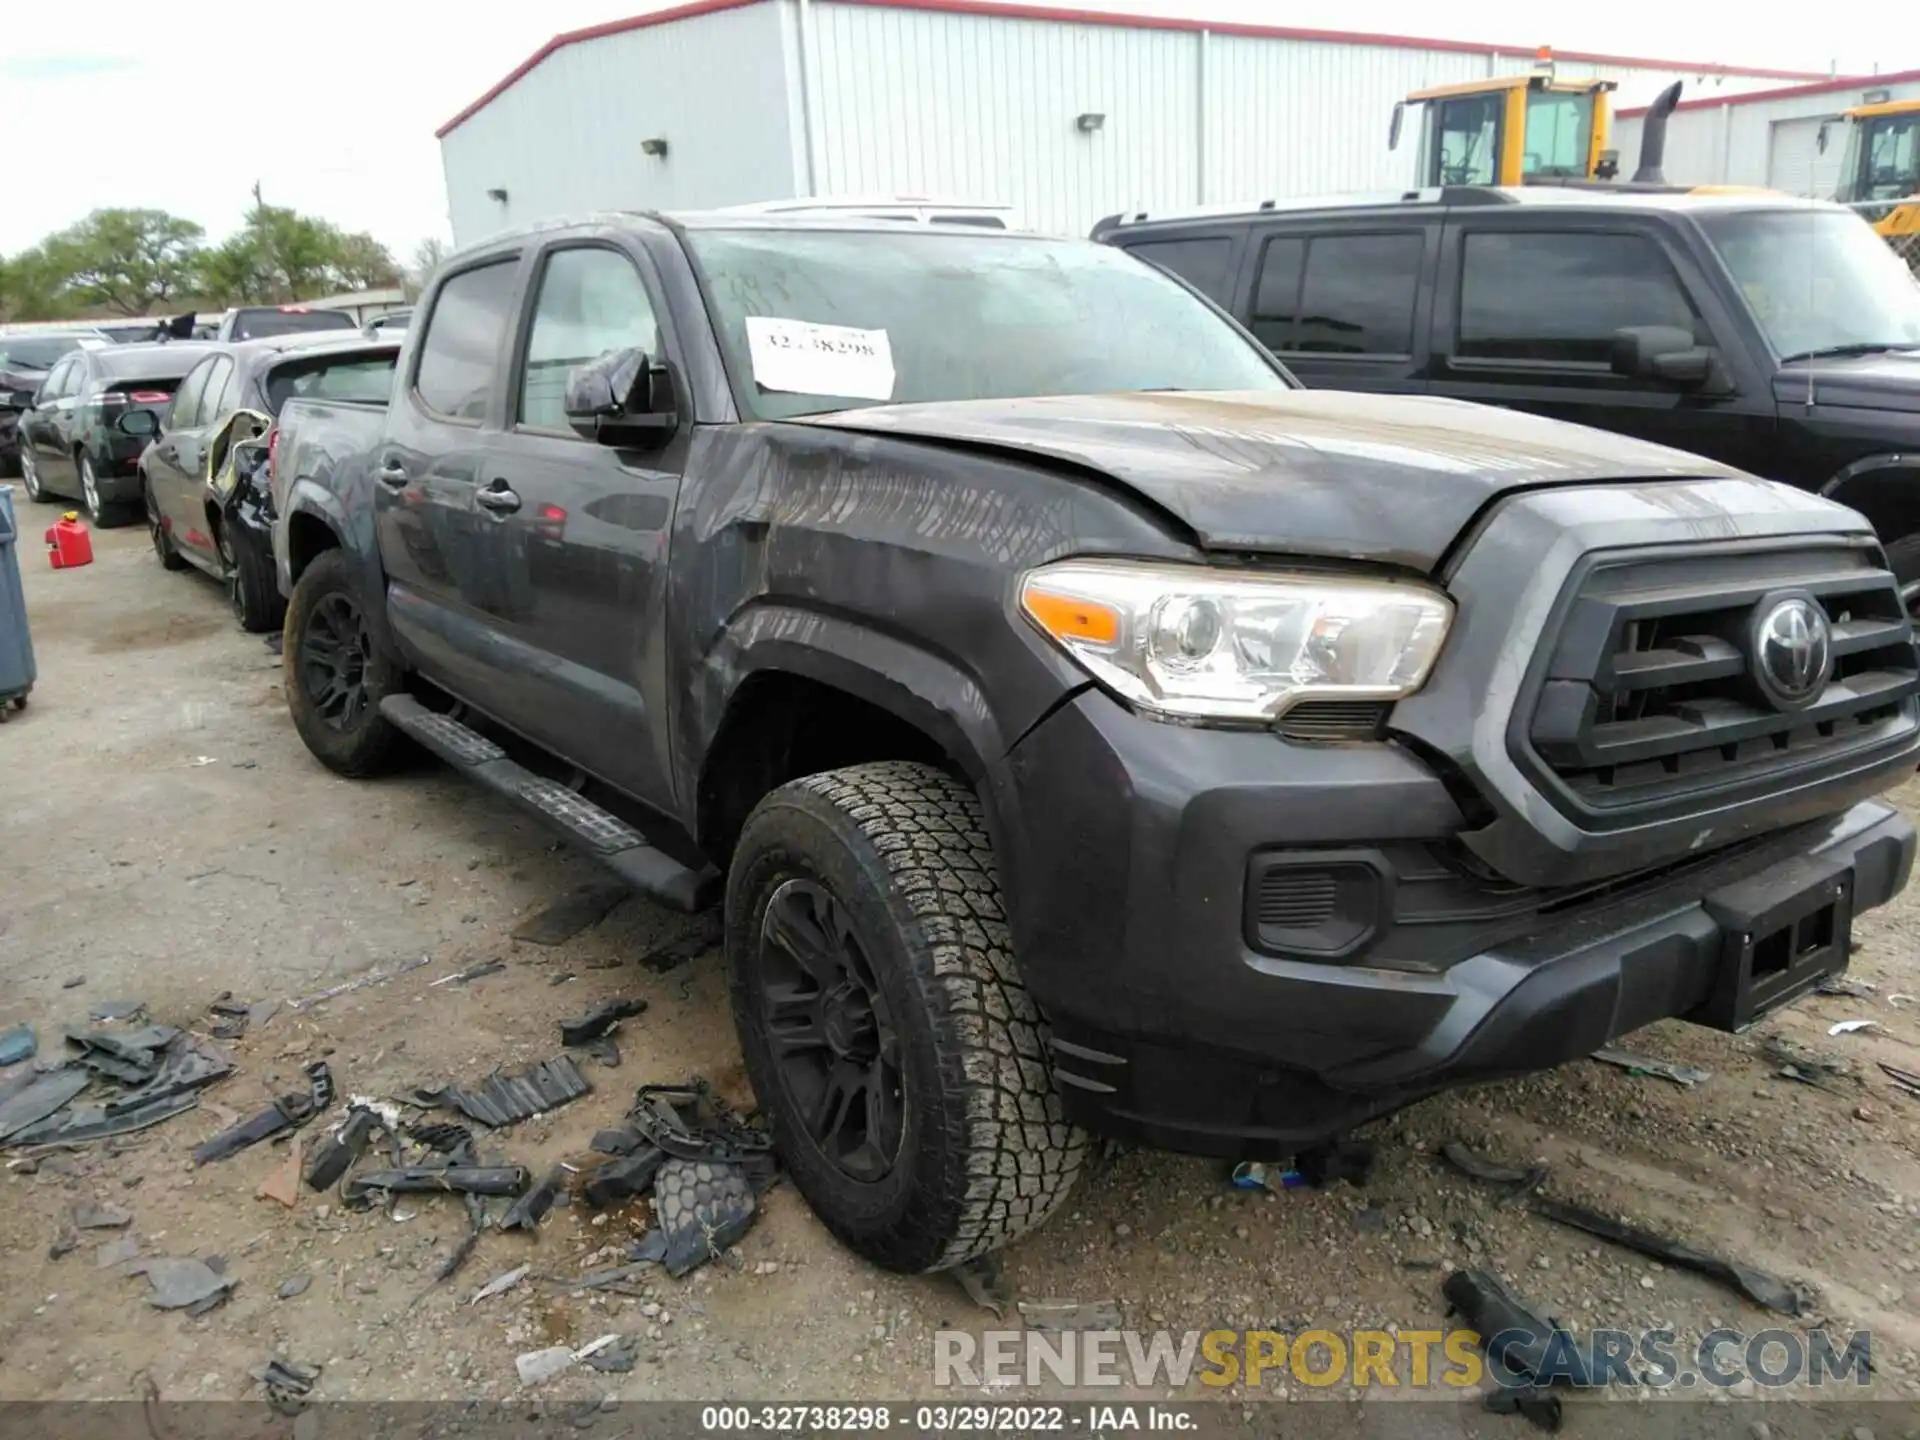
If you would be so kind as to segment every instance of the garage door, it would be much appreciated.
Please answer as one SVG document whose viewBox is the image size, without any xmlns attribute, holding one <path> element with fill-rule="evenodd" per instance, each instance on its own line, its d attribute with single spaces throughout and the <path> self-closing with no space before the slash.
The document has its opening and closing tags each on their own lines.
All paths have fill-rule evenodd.
<svg viewBox="0 0 1920 1440">
<path fill-rule="evenodd" d="M 1778 121 L 1771 126 L 1768 186 L 1792 194 L 1830 200 L 1838 187 L 1846 138 L 1845 128 L 1836 115 Z M 1823 155 L 1818 148 L 1818 135 L 1822 124 L 1830 124 L 1828 147 Z"/>
</svg>

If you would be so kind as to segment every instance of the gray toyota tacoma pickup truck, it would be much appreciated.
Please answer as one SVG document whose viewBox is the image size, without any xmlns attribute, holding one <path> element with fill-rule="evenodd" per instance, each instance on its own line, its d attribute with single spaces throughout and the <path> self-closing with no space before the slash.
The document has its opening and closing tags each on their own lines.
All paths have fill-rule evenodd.
<svg viewBox="0 0 1920 1440">
<path fill-rule="evenodd" d="M 1307 392 L 1221 311 L 1179 281 L 1110 247 L 1040 236 L 771 217 L 618 215 L 499 236 L 448 261 L 425 296 L 385 406 L 294 399 L 281 414 L 272 465 L 288 703 L 305 744 L 343 775 L 377 771 L 407 737 L 553 824 L 643 891 L 688 910 L 723 900 L 732 1003 L 750 1077 L 798 1189 L 854 1250 L 904 1272 L 945 1267 L 1003 1244 L 1060 1205 L 1096 1132 L 1214 1156 L 1283 1158 L 1443 1088 L 1554 1067 L 1662 1017 L 1737 1031 L 1847 965 L 1851 920 L 1907 883 L 1915 832 L 1875 796 L 1916 769 L 1916 646 L 1880 544 L 1854 511 L 1684 454 L 1540 418 L 1444 400 Z"/>
</svg>

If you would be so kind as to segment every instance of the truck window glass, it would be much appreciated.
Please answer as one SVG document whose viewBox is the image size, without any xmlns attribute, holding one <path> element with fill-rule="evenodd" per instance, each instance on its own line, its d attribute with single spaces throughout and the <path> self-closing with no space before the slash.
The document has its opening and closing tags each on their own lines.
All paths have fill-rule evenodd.
<svg viewBox="0 0 1920 1440">
<path fill-rule="evenodd" d="M 1792 356 L 1852 347 L 1920 347 L 1920 291 L 1906 265 L 1866 221 L 1842 209 L 1748 211 L 1701 218 L 1702 227 L 1777 355 Z"/>
<path fill-rule="evenodd" d="M 1258 338 L 1272 350 L 1292 349 L 1306 245 L 1305 240 L 1289 237 L 1277 237 L 1267 241 L 1263 249 L 1257 278 L 1251 329 Z"/>
<path fill-rule="evenodd" d="M 658 358 L 660 352 L 658 326 L 651 302 L 633 262 L 615 251 L 599 248 L 568 248 L 551 253 L 542 274 L 516 414 L 520 423 L 545 429 L 566 430 L 564 400 L 569 371 L 614 349 L 639 348 Z"/>
<path fill-rule="evenodd" d="M 1496 182 L 1502 112 L 1507 99 L 1502 92 L 1438 102 L 1438 144 L 1434 152 L 1437 172 L 1424 177 L 1425 184 L 1452 185 L 1492 184 Z"/>
<path fill-rule="evenodd" d="M 426 407 L 451 419 L 482 420 L 497 367 L 500 345 L 513 311 L 518 258 L 501 260 L 452 275 L 441 287 L 427 323 L 414 388 Z"/>
<path fill-rule="evenodd" d="M 296 397 L 360 403 L 385 403 L 390 395 L 396 356 L 389 356 L 278 368 L 268 376 L 265 387 L 270 412 L 277 415 L 288 399 Z"/>
<path fill-rule="evenodd" d="M 351 316 L 343 312 L 324 310 L 282 309 L 275 307 L 246 307 L 236 311 L 232 336 L 236 340 L 263 338 L 321 330 L 349 330 L 358 328 Z"/>
<path fill-rule="evenodd" d="M 1888 117 L 1876 120 L 1866 160 L 1865 192 L 1862 198 L 1868 200 L 1893 200 L 1906 198 L 1920 188 L 1920 114 L 1901 117 Z"/>
<path fill-rule="evenodd" d="M 1179 276 L 1222 306 L 1231 304 L 1232 277 L 1229 269 L 1232 253 L 1232 242 L 1227 236 L 1149 242 L 1125 247 L 1135 256 Z"/>
<path fill-rule="evenodd" d="M 1390 234 L 1315 235 L 1308 243 L 1296 333 L 1291 348 L 1305 352 L 1345 354 L 1404 355 L 1411 353 L 1412 324 L 1423 245 L 1422 233 L 1407 232 Z"/>
<path fill-rule="evenodd" d="M 209 426 L 217 423 L 231 408 L 234 368 L 231 360 L 222 355 L 212 362 L 199 408 L 201 423 Z"/>
<path fill-rule="evenodd" d="M 1668 261 L 1650 237 L 1629 233 L 1523 232 L 1470 232 L 1465 236 L 1457 356 L 1467 358 L 1609 365 L 1614 331 L 1627 326 L 1672 326 L 1699 334 L 1695 310 Z"/>
<path fill-rule="evenodd" d="M 1590 95 L 1575 92 L 1536 90 L 1528 93 L 1522 174 L 1562 177 L 1586 175 L 1590 144 L 1589 127 L 1594 102 Z"/>
<path fill-rule="evenodd" d="M 201 401 L 209 377 L 218 357 L 203 362 L 189 373 L 177 391 L 168 414 L 167 425 L 173 429 L 190 428 L 198 426 Z"/>
<path fill-rule="evenodd" d="M 758 384 L 749 356 L 747 316 L 885 331 L 892 364 L 892 403 L 1175 390 L 1280 390 L 1290 383 L 1265 355 L 1212 309 L 1156 268 L 1108 245 L 1010 232 L 961 234 L 919 227 L 894 231 L 759 232 L 749 229 L 694 229 L 687 240 L 742 411 L 760 420 L 823 413 L 888 401 L 767 389 Z"/>
</svg>

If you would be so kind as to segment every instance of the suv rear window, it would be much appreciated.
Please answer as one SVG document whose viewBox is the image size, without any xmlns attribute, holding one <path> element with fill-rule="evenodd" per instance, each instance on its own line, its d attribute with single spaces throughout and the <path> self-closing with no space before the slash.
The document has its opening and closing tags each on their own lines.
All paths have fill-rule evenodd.
<svg viewBox="0 0 1920 1440">
<path fill-rule="evenodd" d="M 1695 332 L 1695 312 L 1669 262 L 1652 238 L 1631 232 L 1470 232 L 1464 235 L 1458 357 L 1468 358 L 1609 365 L 1614 330 L 1631 326 L 1671 326 Z"/>
<path fill-rule="evenodd" d="M 1225 236 L 1147 242 L 1126 247 L 1129 253 L 1185 280 L 1217 303 L 1230 306 L 1233 277 L 1230 268 L 1233 242 Z"/>
<path fill-rule="evenodd" d="M 1310 237 L 1277 237 L 1268 241 L 1262 253 L 1251 330 L 1271 350 L 1331 354 L 1405 356 L 1411 353 L 1413 322 L 1424 243 L 1422 231 L 1378 233 L 1317 233 Z"/>
<path fill-rule="evenodd" d="M 238 341 L 320 330 L 350 330 L 358 328 L 351 316 L 343 312 L 326 310 L 283 310 L 277 307 L 249 308 L 239 309 L 234 316 L 231 339 Z"/>
<path fill-rule="evenodd" d="M 385 404 L 390 396 L 397 353 L 378 356 L 353 356 L 330 360 L 308 360 L 278 367 L 268 374 L 264 387 L 269 411 L 276 416 L 290 398 L 308 398 L 359 403 Z"/>
</svg>

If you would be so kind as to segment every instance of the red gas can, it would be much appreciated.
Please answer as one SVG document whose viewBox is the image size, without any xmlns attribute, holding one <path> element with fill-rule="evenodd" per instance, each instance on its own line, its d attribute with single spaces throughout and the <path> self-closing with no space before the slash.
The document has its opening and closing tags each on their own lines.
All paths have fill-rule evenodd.
<svg viewBox="0 0 1920 1440">
<path fill-rule="evenodd" d="M 59 569 L 86 565 L 92 562 L 93 556 L 90 534 L 77 512 L 66 512 L 59 522 L 45 530 L 45 539 L 52 568 Z"/>
</svg>

